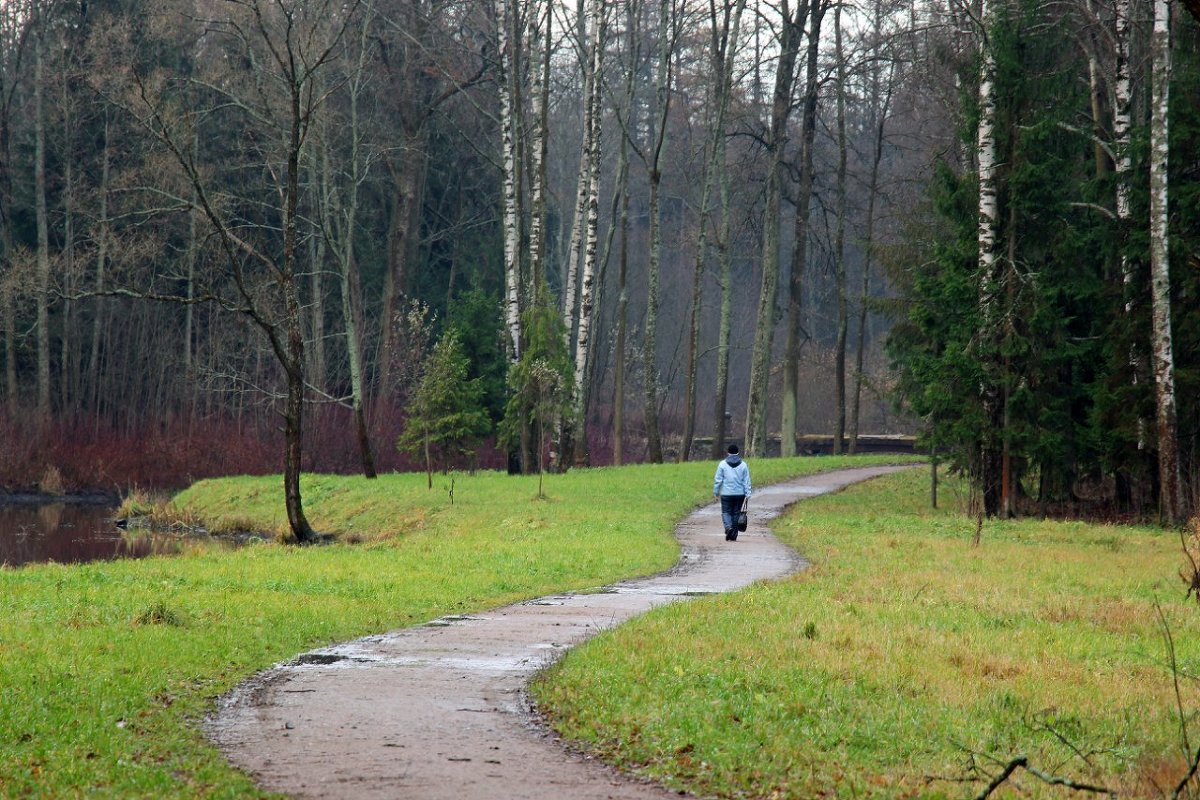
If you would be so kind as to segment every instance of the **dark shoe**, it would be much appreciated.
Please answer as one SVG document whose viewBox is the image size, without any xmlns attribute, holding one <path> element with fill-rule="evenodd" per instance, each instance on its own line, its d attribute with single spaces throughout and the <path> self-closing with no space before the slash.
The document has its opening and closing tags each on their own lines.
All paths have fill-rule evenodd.
<svg viewBox="0 0 1200 800">
<path fill-rule="evenodd" d="M 725 529 L 725 540 L 729 541 L 733 539 L 733 535 L 734 533 L 732 529 Z"/>
<path fill-rule="evenodd" d="M 735 527 L 732 531 L 728 538 L 731 541 L 736 541 L 738 536 L 738 531 Z"/>
</svg>

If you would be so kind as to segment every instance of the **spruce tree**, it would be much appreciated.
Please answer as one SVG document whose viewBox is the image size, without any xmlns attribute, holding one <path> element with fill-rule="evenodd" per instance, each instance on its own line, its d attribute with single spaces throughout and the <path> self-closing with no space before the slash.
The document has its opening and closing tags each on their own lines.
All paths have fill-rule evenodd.
<svg viewBox="0 0 1200 800">
<path fill-rule="evenodd" d="M 427 486 L 432 489 L 432 476 L 435 460 L 445 469 L 449 456 L 471 455 L 475 445 L 490 431 L 491 425 L 483 402 L 484 388 L 479 378 L 468 379 L 469 362 L 455 332 L 449 331 L 441 337 L 426 360 L 421 378 L 414 392 L 404 430 L 397 443 L 399 450 L 422 454 L 427 474 Z"/>
</svg>

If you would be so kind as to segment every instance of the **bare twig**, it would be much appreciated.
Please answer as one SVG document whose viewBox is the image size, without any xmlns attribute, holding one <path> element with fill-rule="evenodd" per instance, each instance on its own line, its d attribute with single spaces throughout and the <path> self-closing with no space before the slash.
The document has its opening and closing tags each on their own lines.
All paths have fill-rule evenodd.
<svg viewBox="0 0 1200 800">
<path fill-rule="evenodd" d="M 1179 681 L 1179 674 L 1173 638 L 1169 625 L 1159 603 L 1155 602 L 1154 607 L 1161 626 L 1169 660 L 1172 676 L 1180 728 L 1180 734 L 1185 759 L 1189 757 L 1192 751 L 1189 738 Z"/>
<path fill-rule="evenodd" d="M 1172 795 L 1173 800 L 1177 800 L 1195 777 L 1200 766 L 1200 750 L 1197 751 L 1191 762 L 1190 768 L 1186 776 L 1179 782 Z"/>
<path fill-rule="evenodd" d="M 1007 763 L 1003 769 L 975 799 L 984 800 L 1003 784 L 1019 769 L 1024 769 L 1031 775 L 1049 785 L 1056 786 L 1061 786 L 1072 790 L 1106 795 L 1115 798 L 1117 794 L 1109 788 L 1080 782 L 1066 777 L 1051 775 L 1029 764 L 1026 755 L 1018 756 Z"/>
</svg>

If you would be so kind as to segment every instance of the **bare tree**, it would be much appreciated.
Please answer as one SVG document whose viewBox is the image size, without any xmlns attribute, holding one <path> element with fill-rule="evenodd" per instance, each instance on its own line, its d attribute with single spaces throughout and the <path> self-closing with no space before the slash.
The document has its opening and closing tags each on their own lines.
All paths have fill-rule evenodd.
<svg viewBox="0 0 1200 800">
<path fill-rule="evenodd" d="M 661 265 L 662 261 L 662 227 L 660 198 L 662 174 L 662 158 L 667 134 L 673 83 L 672 54 L 677 31 L 674 0 L 660 0 L 658 23 L 658 63 L 655 75 L 655 110 L 649 152 L 642 155 L 649 173 L 649 201 L 650 249 L 647 288 L 647 308 L 643 340 L 644 412 L 647 433 L 648 459 L 651 463 L 662 463 L 663 457 L 658 412 L 657 330 Z"/>
<path fill-rule="evenodd" d="M 162 146 L 179 167 L 218 243 L 221 267 L 208 289 L 190 301 L 215 301 L 248 317 L 262 331 L 286 379 L 283 407 L 285 441 L 284 478 L 285 507 L 292 536 L 301 543 L 317 538 L 303 511 L 300 486 L 306 385 L 304 335 L 299 289 L 299 236 L 300 170 L 317 112 L 327 97 L 319 92 L 322 76 L 357 11 L 357 0 L 349 5 L 330 2 L 267 2 L 263 0 L 222 0 L 216 4 L 197 41 L 202 61 L 243 60 L 251 69 L 237 73 L 219 68 L 198 75 L 192 86 L 181 86 L 168 76 L 129 73 L 133 83 L 127 95 L 109 94 L 123 104 Z M 211 166 L 192 156 L 193 125 L 229 123 L 235 121 L 243 126 L 269 183 L 248 188 L 262 192 L 242 201 L 258 208 L 271 196 L 278 203 L 267 211 L 277 220 L 275 225 L 255 224 L 241 215 L 238 198 L 227 195 L 209 177 Z M 191 105 L 196 97 L 179 89 L 194 89 L 212 101 L 213 113 L 205 119 Z M 137 291 L 136 296 L 187 304 L 187 297 Z M 235 288 L 232 296 L 222 292 L 225 279 Z M 186 198 L 174 197 L 187 210 L 193 206 Z"/>
<path fill-rule="evenodd" d="M 729 356 L 732 321 L 732 256 L 731 249 L 732 213 L 730 199 L 730 179 L 727 161 L 727 141 L 723 123 L 716 129 L 719 134 L 714 142 L 713 164 L 717 172 L 716 179 L 720 199 L 721 219 L 718 240 L 719 278 L 720 294 L 717 351 L 718 357 L 714 403 L 714 420 L 711 456 L 718 459 L 724 455 L 729 372 Z M 740 36 L 740 23 L 745 3 L 740 1 L 736 7 L 732 26 L 721 57 L 722 88 L 719 111 L 727 114 L 733 85 L 733 66 Z"/>
<path fill-rule="evenodd" d="M 806 79 L 802 118 L 798 184 L 795 202 L 794 235 L 786 319 L 786 344 L 783 368 L 783 394 L 781 408 L 781 455 L 794 457 L 796 450 L 796 424 L 799 396 L 799 371 L 802 295 L 803 282 L 807 264 L 809 230 L 814 179 L 813 155 L 819 86 L 818 61 L 822 21 L 830 0 L 810 0 Z"/>
<path fill-rule="evenodd" d="M 325 240 L 337 264 L 344 331 L 350 374 L 351 404 L 363 473 L 368 480 L 376 477 L 376 468 L 366 420 L 366 393 L 362 344 L 363 322 L 360 271 L 355 245 L 359 229 L 360 194 L 368 172 L 368 154 L 364 152 L 365 131 L 360 108 L 367 81 L 366 61 L 375 20 L 374 5 L 368 0 L 359 17 L 358 35 L 345 54 L 344 78 L 341 82 L 347 108 L 344 123 L 338 129 L 348 137 L 349 147 L 344 168 L 338 170 L 341 180 L 334 180 L 331 152 L 335 147 L 329 118 L 322 120 L 321 131 L 324 135 L 317 140 L 320 151 L 321 190 L 319 204 Z M 321 264 L 315 263 L 310 267 L 317 276 L 321 274 Z M 319 284 L 313 298 L 320 295 Z"/>
<path fill-rule="evenodd" d="M 763 230 L 762 263 L 762 283 L 759 298 L 751 363 L 746 430 L 746 452 L 752 456 L 764 455 L 766 446 L 766 415 L 771 355 L 780 269 L 780 213 L 783 193 L 784 165 L 788 121 L 791 114 L 796 62 L 810 4 L 819 0 L 800 0 L 792 11 L 788 0 L 782 0 L 779 47 L 769 126 L 765 142 L 768 164 Z"/>
<path fill-rule="evenodd" d="M 721 201 L 721 227 L 718 232 L 718 244 L 721 249 L 721 308 L 724 313 L 731 286 L 724 269 L 728 261 L 728 250 L 724 244 L 728 212 L 728 175 L 725 163 L 726 118 L 728 113 L 732 66 L 746 0 L 737 0 L 733 3 L 709 4 L 708 98 L 706 120 L 707 134 L 703 184 L 699 213 L 699 229 L 693 275 L 693 287 L 690 312 L 686 375 L 685 422 L 679 460 L 684 461 L 690 457 L 695 427 L 696 384 L 702 309 L 702 283 L 708 252 L 708 235 L 711 198 L 714 184 L 718 185 Z M 725 386 L 728 378 L 728 343 L 730 319 L 722 314 L 718 335 L 719 371 L 724 370 Z M 718 401 L 721 406 L 718 427 L 724 429 L 724 391 Z M 724 438 L 723 430 L 717 430 L 715 447 L 720 447 L 720 440 Z"/>
<path fill-rule="evenodd" d="M 51 419 L 50 361 L 50 334 L 49 311 L 51 288 L 46 176 L 46 127 L 44 59 L 46 21 L 43 7 L 35 2 L 33 10 L 34 40 L 34 63 L 33 86 L 34 90 L 35 182 L 35 215 L 37 234 L 37 411 L 40 423 L 45 424 Z"/>
<path fill-rule="evenodd" d="M 846 56 L 843 43 L 842 6 L 839 2 L 835 7 L 836 121 L 838 148 L 836 229 L 834 249 L 837 303 L 837 328 L 835 348 L 835 426 L 833 434 L 832 453 L 837 454 L 843 453 L 847 414 L 846 391 L 846 356 L 848 329 L 848 294 L 845 243 L 846 218 L 848 213 L 847 194 L 847 183 L 846 76 Z"/>
</svg>

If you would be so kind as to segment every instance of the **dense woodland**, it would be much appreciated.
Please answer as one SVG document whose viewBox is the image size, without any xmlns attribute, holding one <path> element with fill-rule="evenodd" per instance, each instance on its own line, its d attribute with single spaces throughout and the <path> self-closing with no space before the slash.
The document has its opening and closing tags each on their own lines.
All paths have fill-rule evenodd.
<svg viewBox="0 0 1200 800">
<path fill-rule="evenodd" d="M 0 354 L 4 367 L 0 485 L 31 485 L 57 470 L 69 486 L 175 485 L 206 474 L 284 469 L 293 531 L 307 536 L 299 494 L 299 471 L 485 465 L 525 470 L 711 455 L 735 438 L 753 455 L 794 452 L 799 434 L 832 434 L 836 450 L 854 450 L 859 433 L 918 432 L 937 454 L 973 478 L 981 512 L 1002 515 L 1090 504 L 1181 521 L 1197 492 L 1199 220 L 1200 34 L 1187 9 L 1159 0 L 976 0 L 972 2 L 593 0 L 561 5 L 525 0 L 170 0 L 166 2 L 17 0 L 0 6 Z"/>
</svg>

